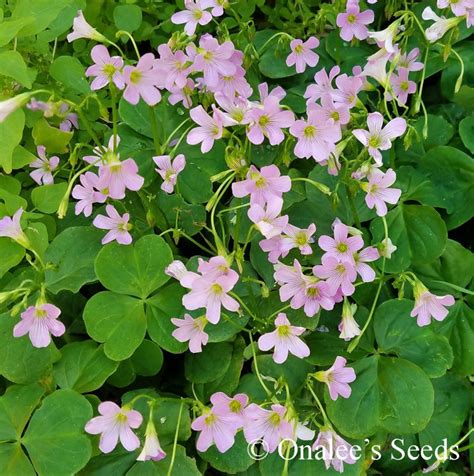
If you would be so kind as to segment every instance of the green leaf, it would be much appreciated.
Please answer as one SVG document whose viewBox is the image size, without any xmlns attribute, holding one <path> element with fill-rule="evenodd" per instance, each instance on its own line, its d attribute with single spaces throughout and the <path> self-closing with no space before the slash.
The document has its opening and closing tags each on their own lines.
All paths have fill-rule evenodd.
<svg viewBox="0 0 474 476">
<path fill-rule="evenodd" d="M 35 18 L 32 16 L 26 16 L 22 18 L 12 19 L 8 19 L 0 22 L 0 47 L 7 45 L 11 40 L 17 36 L 18 32 L 28 25 L 34 24 Z"/>
<path fill-rule="evenodd" d="M 124 30 L 132 33 L 140 27 L 142 20 L 142 11 L 140 7 L 136 5 L 119 5 L 114 8 L 113 16 L 115 24 L 118 30 Z"/>
<path fill-rule="evenodd" d="M 84 321 L 89 335 L 95 340 L 105 344 L 104 349 L 105 353 L 110 359 L 118 361 L 129 358 L 143 341 L 146 331 L 146 320 L 142 301 L 128 296 L 106 291 L 94 295 L 87 303 L 84 310 Z"/>
<path fill-rule="evenodd" d="M 175 436 L 179 413 L 180 408 L 182 403 L 180 399 L 161 398 L 157 398 L 153 418 L 155 425 L 159 432 L 160 441 L 167 442 L 173 442 Z M 189 439 L 191 435 L 191 420 L 189 411 L 189 407 L 187 404 L 183 404 L 183 409 L 181 413 L 181 419 L 178 434 L 178 441 L 185 441 Z"/>
<path fill-rule="evenodd" d="M 467 117 L 462 120 L 459 125 L 459 133 L 464 144 L 469 151 L 474 155 L 474 114 Z"/>
<path fill-rule="evenodd" d="M 143 376 L 153 376 L 157 374 L 162 367 L 164 358 L 160 347 L 155 343 L 149 340 L 145 339 L 135 351 L 131 358 L 132 365 L 136 374 Z"/>
<path fill-rule="evenodd" d="M 464 287 L 468 286 L 474 276 L 474 254 L 457 242 L 448 239 L 446 247 L 442 255 L 436 260 L 429 264 L 423 265 L 417 265 L 414 269 L 415 274 L 419 277 L 430 290 L 442 294 L 448 292 L 452 294 L 457 292 L 452 288 L 438 281 L 442 281 Z"/>
<path fill-rule="evenodd" d="M 193 354 L 188 352 L 185 356 L 185 373 L 186 379 L 194 383 L 206 383 L 220 378 L 227 372 L 231 362 L 232 354 L 232 345 L 227 342 L 212 344 L 207 344 L 200 353 Z"/>
<path fill-rule="evenodd" d="M 28 165 L 36 159 L 35 155 L 19 144 L 18 146 L 14 148 L 12 156 L 12 168 L 16 170 L 16 169 L 20 169 Z"/>
<path fill-rule="evenodd" d="M 17 265 L 22 261 L 25 254 L 25 251 L 23 247 L 9 238 L 0 237 L 0 255 L 2 258 L 0 261 L 0 278 L 9 270 Z"/>
<path fill-rule="evenodd" d="M 435 328 L 441 333 L 448 336 L 454 355 L 453 370 L 463 376 L 468 376 L 474 373 L 474 311 L 467 303 L 462 300 L 458 300 L 453 307 L 451 307 L 448 315 L 441 323 L 434 323 Z"/>
<path fill-rule="evenodd" d="M 37 476 L 37 474 L 23 451 L 19 442 L 9 443 L 0 444 L 0 467 L 4 473 L 13 476 Z"/>
<path fill-rule="evenodd" d="M 388 213 L 386 217 L 388 228 L 388 235 L 397 249 L 385 266 L 386 271 L 393 273 L 402 271 L 408 268 L 411 263 L 416 264 L 430 263 L 441 255 L 445 248 L 447 240 L 447 232 L 445 224 L 436 210 L 427 206 L 401 204 Z M 372 233 L 376 242 L 382 241 L 384 237 L 383 228 L 381 220 L 374 220 L 371 224 Z"/>
<path fill-rule="evenodd" d="M 423 189 L 424 193 L 418 198 L 427 205 L 445 208 L 449 215 L 446 221 L 449 229 L 456 228 L 471 218 L 474 213 L 471 204 L 474 200 L 474 188 L 472 184 L 474 180 L 474 164 L 471 157 L 458 149 L 446 146 L 442 146 L 430 150 L 417 165 L 418 170 L 422 173 L 425 179 L 430 181 L 430 186 Z"/>
<path fill-rule="evenodd" d="M 68 147 L 67 147 L 73 136 L 73 132 L 63 131 L 48 124 L 46 120 L 42 118 L 35 123 L 33 127 L 32 134 L 36 145 L 45 145 L 48 154 L 55 153 L 65 153 L 68 151 Z"/>
<path fill-rule="evenodd" d="M 91 446 L 89 438 L 84 434 L 84 425 L 92 416 L 92 409 L 90 403 L 82 396 L 71 390 L 66 389 L 56 391 L 44 399 L 41 407 L 36 411 L 31 420 L 22 442 L 26 448 L 33 464 L 39 475 L 67 475 L 76 473 L 85 466 L 91 455 Z"/>
<path fill-rule="evenodd" d="M 413 301 L 403 300 L 390 300 L 383 303 L 378 307 L 374 317 L 374 329 L 380 352 L 385 353 L 393 353 L 416 364 L 421 368 L 431 377 L 439 377 L 445 374 L 447 369 L 451 367 L 453 360 L 453 352 L 447 338 L 434 332 L 433 327 L 418 327 L 415 318 L 411 317 L 410 313 L 414 305 Z"/>
<path fill-rule="evenodd" d="M 434 147 L 444 145 L 450 141 L 454 134 L 454 128 L 444 117 L 431 114 L 428 114 L 428 134 L 427 138 L 423 140 L 423 145 L 426 151 Z M 415 128 L 421 137 L 423 132 L 425 117 L 419 117 L 415 124 Z"/>
<path fill-rule="evenodd" d="M 415 433 L 424 429 L 429 421 L 433 412 L 434 393 L 432 385 L 428 377 L 418 366 L 404 359 L 387 357 L 376 355 L 356 361 L 353 365 L 357 378 L 351 385 L 352 395 L 347 399 L 339 397 L 335 402 L 330 399 L 327 390 L 325 392 L 328 414 L 331 420 L 342 434 L 355 438 L 363 438 L 374 434 L 378 431 L 385 431 L 399 435 Z"/>
<path fill-rule="evenodd" d="M 146 235 L 130 246 L 124 246 L 114 243 L 104 246 L 96 258 L 95 267 L 96 273 L 100 281 L 107 289 L 119 293 L 132 295 L 145 298 L 168 281 L 169 277 L 164 272 L 165 268 L 170 264 L 173 258 L 172 252 L 164 240 L 156 235 Z"/>
<path fill-rule="evenodd" d="M 33 19 L 33 22 L 28 21 L 18 34 L 19 37 L 34 35 L 47 28 L 57 17 L 60 12 L 71 3 L 71 0 L 19 0 L 15 3 L 15 7 L 12 14 L 12 19 L 18 20 Z"/>
<path fill-rule="evenodd" d="M 26 65 L 21 54 L 16 51 L 11 50 L 9 51 L 5 51 L 0 53 L 0 74 L 12 78 L 27 88 L 31 88 L 32 84 Z"/>
<path fill-rule="evenodd" d="M 243 432 L 239 432 L 236 436 L 234 445 L 229 450 L 224 453 L 220 453 L 217 449 L 215 445 L 211 446 L 207 451 L 203 453 L 199 452 L 199 455 L 214 468 L 226 474 L 236 474 L 247 470 L 256 461 L 249 455 L 248 448 L 248 444 L 243 436 Z"/>
<path fill-rule="evenodd" d="M 85 76 L 85 69 L 81 62 L 77 58 L 70 56 L 59 56 L 52 63 L 49 71 L 51 76 L 57 81 L 62 84 L 67 88 L 79 93 L 86 94 L 90 93 L 90 87 Z"/>
<path fill-rule="evenodd" d="M 53 293 L 57 293 L 62 290 L 69 290 L 76 293 L 83 285 L 97 280 L 94 265 L 95 258 L 102 248 L 101 241 L 102 232 L 92 227 L 72 227 L 66 229 L 53 240 L 47 249 L 45 255 L 45 260 L 54 266 L 48 268 L 45 273 L 47 289 Z M 70 251 L 74 248 L 74 252 Z"/>
<path fill-rule="evenodd" d="M 118 367 L 118 363 L 107 358 L 104 353 L 103 346 L 99 346 L 95 343 L 91 341 L 82 341 L 68 344 L 61 348 L 62 359 L 54 365 L 53 374 L 60 388 L 69 388 L 81 393 L 86 393 L 91 392 L 101 387 L 105 381 Z"/>
<path fill-rule="evenodd" d="M 454 444 L 458 439 L 464 423 L 469 414 L 470 406 L 470 389 L 465 379 L 462 379 L 455 375 L 448 373 L 443 377 L 432 381 L 435 393 L 434 413 L 426 428 L 419 435 L 420 445 L 430 445 L 434 448 L 442 443 L 446 437 L 448 447 Z M 430 463 L 435 459 L 433 458 Z"/>
<path fill-rule="evenodd" d="M 12 317 L 7 313 L 0 315 L 0 374 L 12 382 L 22 384 L 36 382 L 50 374 L 52 369 L 52 364 L 57 356 L 57 350 L 51 345 L 45 348 L 37 348 L 33 347 L 27 335 L 19 338 L 13 337 L 13 327 L 18 321 L 18 317 Z"/>
<path fill-rule="evenodd" d="M 30 385 L 13 385 L 8 388 L 0 399 L 0 441 L 13 440 L 19 440 L 28 421 L 34 409 L 35 409 L 44 393 L 44 389 L 39 384 L 32 384 Z"/>
<path fill-rule="evenodd" d="M 22 138 L 25 121 L 25 115 L 22 109 L 19 109 L 12 113 L 4 120 L 0 124 L 0 144 L 2 144 L 2 151 L 0 155 L 0 165 L 7 174 L 11 173 L 12 169 L 12 155 L 14 150 L 19 144 Z"/>
<path fill-rule="evenodd" d="M 183 314 L 182 298 L 186 290 L 180 286 L 179 283 L 172 283 L 161 290 L 152 297 L 147 299 L 146 312 L 148 327 L 148 332 L 153 341 L 157 343 L 165 350 L 172 353 L 183 353 L 188 347 L 187 343 L 182 343 L 178 341 L 172 336 L 172 332 L 177 328 L 171 321 L 171 318 L 178 318 Z"/>
<path fill-rule="evenodd" d="M 32 202 L 37 209 L 41 212 L 49 214 L 57 212 L 60 204 L 66 192 L 68 186 L 67 182 L 62 182 L 57 184 L 45 185 L 34 188 L 31 195 Z"/>
</svg>

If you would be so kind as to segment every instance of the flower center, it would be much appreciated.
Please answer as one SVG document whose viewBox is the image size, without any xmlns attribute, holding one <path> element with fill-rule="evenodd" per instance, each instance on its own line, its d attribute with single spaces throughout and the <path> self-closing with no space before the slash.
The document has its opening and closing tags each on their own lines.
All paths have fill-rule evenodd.
<svg viewBox="0 0 474 476">
<path fill-rule="evenodd" d="M 330 116 L 335 122 L 339 121 L 340 117 L 340 113 L 339 115 L 338 111 L 333 111 Z"/>
<path fill-rule="evenodd" d="M 131 229 L 131 225 L 125 222 L 122 222 L 118 224 L 117 227 L 118 230 L 123 232 L 127 232 Z"/>
<path fill-rule="evenodd" d="M 320 293 L 318 288 L 316 287 L 311 287 L 306 290 L 306 293 L 308 297 L 313 298 L 318 297 Z"/>
<path fill-rule="evenodd" d="M 229 407 L 230 411 L 234 413 L 238 413 L 240 412 L 242 407 L 241 403 L 237 400 L 232 400 L 229 405 Z"/>
<path fill-rule="evenodd" d="M 288 325 L 282 325 L 277 327 L 277 332 L 279 336 L 283 337 L 287 337 L 291 335 L 290 326 Z"/>
<path fill-rule="evenodd" d="M 259 119 L 258 124 L 262 127 L 266 127 L 270 121 L 269 117 L 266 115 L 262 115 Z"/>
<path fill-rule="evenodd" d="M 275 412 L 274 411 L 271 415 L 270 414 L 269 421 L 273 426 L 277 426 L 280 424 L 281 420 L 281 418 L 279 414 Z"/>
<path fill-rule="evenodd" d="M 348 249 L 348 247 L 346 243 L 342 243 L 342 242 L 338 244 L 336 248 L 340 253 L 345 253 Z"/>
<path fill-rule="evenodd" d="M 357 18 L 355 14 L 349 14 L 347 17 L 347 22 L 351 24 L 354 24 L 356 22 Z"/>
<path fill-rule="evenodd" d="M 409 85 L 408 81 L 404 81 L 400 83 L 400 89 L 406 92 L 407 90 L 408 92 Z"/>
<path fill-rule="evenodd" d="M 124 423 L 127 422 L 127 415 L 126 415 L 122 413 L 118 413 L 116 416 L 116 420 L 120 423 Z"/>
<path fill-rule="evenodd" d="M 117 69 L 116 68 L 113 64 L 105 64 L 102 70 L 104 74 L 110 77 L 115 73 Z"/>
<path fill-rule="evenodd" d="M 212 413 L 210 413 L 205 419 L 205 421 L 206 425 L 210 426 L 211 425 L 216 421 L 216 416 Z"/>
<path fill-rule="evenodd" d="M 299 54 L 303 53 L 304 49 L 303 45 L 300 44 L 298 45 L 294 48 L 294 53 Z"/>
<path fill-rule="evenodd" d="M 47 313 L 46 311 L 41 309 L 37 309 L 36 312 L 36 317 L 40 319 L 43 319 L 47 317 Z"/>
<path fill-rule="evenodd" d="M 371 136 L 368 142 L 369 147 L 374 148 L 378 148 L 380 143 L 379 138 L 376 136 Z"/>
<path fill-rule="evenodd" d="M 206 51 L 203 56 L 204 60 L 209 61 L 211 61 L 213 58 L 213 53 L 210 51 Z"/>
<path fill-rule="evenodd" d="M 214 283 L 213 285 L 212 283 L 211 289 L 214 294 L 219 295 L 223 293 L 223 289 L 222 286 L 216 283 Z"/>
<path fill-rule="evenodd" d="M 344 274 L 346 270 L 345 269 L 344 265 L 341 263 L 342 264 L 338 264 L 335 268 L 336 271 L 340 274 Z"/>
<path fill-rule="evenodd" d="M 140 81 L 142 77 L 142 72 L 137 69 L 134 69 L 130 74 L 130 82 L 133 84 L 138 84 Z"/>
<path fill-rule="evenodd" d="M 302 246 L 306 244 L 308 240 L 306 233 L 302 232 L 298 232 L 295 236 L 295 241 L 298 246 Z"/>
<path fill-rule="evenodd" d="M 194 9 L 193 15 L 196 20 L 200 20 L 201 19 L 203 15 L 203 11 L 198 9 L 196 9 L 195 11 Z"/>
<path fill-rule="evenodd" d="M 312 125 L 309 125 L 305 127 L 303 133 L 306 138 L 313 138 L 315 135 L 316 131 L 316 127 Z"/>
</svg>

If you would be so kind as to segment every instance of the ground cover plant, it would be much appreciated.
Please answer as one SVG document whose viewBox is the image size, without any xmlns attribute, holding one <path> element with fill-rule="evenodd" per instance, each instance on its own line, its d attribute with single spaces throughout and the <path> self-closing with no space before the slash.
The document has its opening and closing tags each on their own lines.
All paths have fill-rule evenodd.
<svg viewBox="0 0 474 476">
<path fill-rule="evenodd" d="M 474 459 L 470 378 L 474 373 L 474 262 L 469 224 L 474 211 L 474 51 L 473 44 L 474 2 L 470 0 L 333 0 L 190 0 L 174 2 L 154 0 L 2 0 L 0 8 L 0 473 L 8 475 L 161 475 L 236 474 L 252 476 L 323 474 L 469 474 Z"/>
</svg>

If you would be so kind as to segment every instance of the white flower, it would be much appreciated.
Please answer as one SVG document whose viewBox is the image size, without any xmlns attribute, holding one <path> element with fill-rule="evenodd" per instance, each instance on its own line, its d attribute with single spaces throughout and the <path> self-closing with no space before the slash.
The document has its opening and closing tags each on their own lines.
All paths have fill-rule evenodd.
<svg viewBox="0 0 474 476">
<path fill-rule="evenodd" d="M 431 7 L 426 7 L 422 13 L 422 17 L 425 21 L 430 20 L 435 21 L 425 32 L 426 39 L 430 42 L 433 43 L 437 41 L 443 37 L 446 32 L 457 25 L 462 19 L 456 17 L 448 19 L 439 16 L 433 11 Z"/>
<path fill-rule="evenodd" d="M 68 34 L 67 37 L 68 43 L 78 39 L 82 38 L 95 40 L 101 42 L 107 39 L 90 25 L 87 23 L 81 10 L 79 10 L 73 22 L 73 29 L 72 33 Z"/>
<path fill-rule="evenodd" d="M 23 106 L 29 99 L 32 93 L 28 92 L 29 93 L 24 93 L 3 101 L 0 101 L 0 123 L 4 121 L 8 116 L 16 110 Z"/>
</svg>

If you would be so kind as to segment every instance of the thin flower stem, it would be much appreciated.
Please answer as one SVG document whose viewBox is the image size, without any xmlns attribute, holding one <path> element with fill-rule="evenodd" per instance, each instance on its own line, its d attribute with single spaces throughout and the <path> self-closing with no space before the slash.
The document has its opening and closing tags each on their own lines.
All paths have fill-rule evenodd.
<svg viewBox="0 0 474 476">
<path fill-rule="evenodd" d="M 161 149 L 158 132 L 158 125 L 156 119 L 154 108 L 151 106 L 149 107 L 150 115 L 150 123 L 152 131 L 153 139 L 154 143 L 155 151 L 157 155 L 161 155 Z"/>
<path fill-rule="evenodd" d="M 272 393 L 264 382 L 261 376 L 258 368 L 256 352 L 255 351 L 255 344 L 253 340 L 252 332 L 248 331 L 251 344 L 253 358 L 255 370 L 258 379 L 262 387 L 266 393 L 269 398 L 273 397 L 272 396 Z"/>
<path fill-rule="evenodd" d="M 171 133 L 165 141 L 162 147 L 163 151 L 164 150 L 167 148 L 173 137 L 183 126 L 184 125 L 190 120 L 188 117 L 187 119 L 180 123 Z"/>
<path fill-rule="evenodd" d="M 81 107 L 76 107 L 76 110 L 80 119 L 84 125 L 87 131 L 99 149 L 104 153 L 105 149 L 101 142 L 99 140 L 96 134 L 93 130 L 89 122 L 85 116 L 83 112 Z"/>
<path fill-rule="evenodd" d="M 363 336 L 369 325 L 374 315 L 378 300 L 384 281 L 386 257 L 384 255 L 382 261 L 382 266 L 379 283 L 377 289 L 370 311 L 369 315 L 362 329 L 360 334 L 350 343 L 347 350 L 349 353 L 353 352 L 358 345 L 362 336 Z M 388 228 L 387 223 L 385 217 L 381 217 L 383 222 L 385 235 L 384 242 L 388 242 Z"/>
<path fill-rule="evenodd" d="M 137 45 L 132 35 L 128 32 L 124 30 L 121 30 L 116 33 L 116 38 L 120 38 L 122 36 L 127 36 L 131 41 L 138 60 L 140 60 L 141 56 L 138 49 Z M 118 48 L 115 44 L 114 46 L 115 46 Z"/>
<path fill-rule="evenodd" d="M 180 425 L 181 421 L 182 413 L 184 405 L 184 401 L 181 401 L 181 403 L 178 415 L 177 424 L 174 437 L 172 453 L 169 468 L 167 474 L 167 476 L 171 476 L 174 465 L 176 454 L 177 445 L 179 434 Z"/>
<path fill-rule="evenodd" d="M 312 387 L 312 385 L 310 381 L 308 381 L 306 387 L 309 390 L 317 404 L 320 410 L 323 417 L 324 423 L 325 425 L 330 423 L 329 419 L 318 397 L 314 391 Z"/>
</svg>

